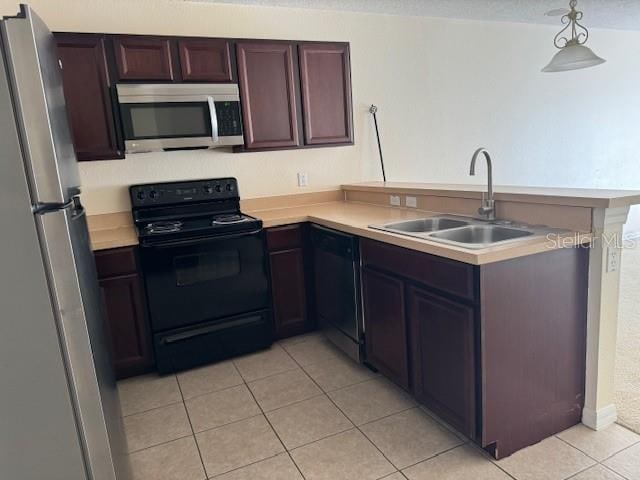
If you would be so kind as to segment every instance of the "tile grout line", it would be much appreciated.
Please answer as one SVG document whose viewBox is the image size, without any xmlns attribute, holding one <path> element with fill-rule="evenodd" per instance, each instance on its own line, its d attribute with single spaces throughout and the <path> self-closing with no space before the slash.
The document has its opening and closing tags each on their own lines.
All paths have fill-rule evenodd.
<svg viewBox="0 0 640 480">
<path fill-rule="evenodd" d="M 353 425 L 354 429 L 358 430 L 364 437 L 383 457 L 391 465 L 404 477 L 407 478 L 402 472 L 381 450 L 366 434 L 360 427 L 370 424 L 413 409 L 419 409 L 420 405 L 416 402 L 413 406 L 364 423 L 360 425 L 356 425 L 340 407 L 335 402 L 323 388 L 318 384 L 298 361 L 286 351 L 304 372 L 325 394 L 329 400 L 345 417 Z M 460 447 L 467 443 L 452 432 L 446 429 L 452 435 L 458 439 L 461 443 L 451 448 L 403 468 L 405 469 L 434 458 L 439 455 Z M 335 392 L 357 385 L 371 381 L 378 380 L 385 377 L 378 376 L 337 389 L 330 392 Z M 350 430 L 346 430 L 306 444 L 309 445 L 321 440 L 335 436 Z M 316 364 L 321 363 L 316 361 Z M 381 476 L 381 479 L 386 478 Z M 304 445 L 296 448 L 305 446 Z"/>
<path fill-rule="evenodd" d="M 472 441 L 467 443 L 468 446 L 469 444 L 472 448 L 476 448 L 483 457 L 494 466 L 504 473 L 505 475 L 514 480 L 518 480 L 514 475 L 509 472 L 497 463 L 500 461 L 494 458 L 485 450 L 479 445 Z"/>
<path fill-rule="evenodd" d="M 256 404 L 262 413 L 262 417 L 263 416 L 276 437 L 281 444 L 284 450 L 284 453 L 286 453 L 303 479 L 306 480 L 304 475 L 300 468 L 295 461 L 278 433 L 267 416 L 264 410 L 257 400 L 257 399 L 245 380 L 245 385 L 247 389 L 250 393 Z M 283 348 L 282 350 L 288 355 L 288 353 Z"/>
<path fill-rule="evenodd" d="M 401 472 L 408 469 L 425 462 L 430 461 L 444 454 L 457 449 L 466 445 L 466 443 L 462 443 L 437 453 L 412 464 L 403 467 L 398 469 Z"/>
<path fill-rule="evenodd" d="M 640 445 L 640 440 L 638 440 L 638 441 L 626 447 L 607 457 L 598 463 L 604 464 L 602 463 L 625 451 L 629 449 L 637 446 Z"/>
<path fill-rule="evenodd" d="M 296 367 L 279 371 L 275 373 L 270 374 L 263 377 L 259 377 L 254 379 L 248 380 L 242 375 L 238 369 L 238 372 L 242 379 L 244 383 L 248 384 L 274 377 L 275 376 L 292 371 L 298 369 L 297 365 Z M 235 368 L 235 363 L 234 366 Z"/>
<path fill-rule="evenodd" d="M 588 453 L 573 445 L 567 441 L 561 438 L 560 438 L 557 434 L 552 436 L 556 438 L 566 445 L 576 450 L 584 455 L 598 464 L 600 463 L 600 461 L 594 458 L 588 454 Z M 568 477 L 566 478 L 572 478 L 570 477 L 572 476 Z"/>
<path fill-rule="evenodd" d="M 141 411 L 124 415 L 120 415 L 122 419 L 146 413 L 164 408 L 180 404 L 185 402 L 183 400 L 179 400 L 174 402 L 169 403 L 159 406 L 154 407 Z"/>
<path fill-rule="evenodd" d="M 265 461 L 270 460 L 281 455 L 287 454 L 284 452 L 279 452 L 275 454 L 255 461 L 253 461 L 243 466 L 233 468 L 224 472 L 218 473 L 210 477 L 208 475 L 206 480 L 212 480 L 242 469 L 259 463 Z"/>
<path fill-rule="evenodd" d="M 355 429 L 357 429 L 364 437 L 382 456 L 391 466 L 397 470 L 397 468 L 393 462 L 392 463 L 383 452 L 364 433 L 346 414 L 335 402 L 328 394 L 327 397 L 332 404 L 345 416 L 349 422 L 351 422 Z M 322 391 L 325 391 L 318 384 L 304 369 L 296 359 L 292 357 L 294 361 L 298 364 L 308 378 Z"/>
<path fill-rule="evenodd" d="M 127 452 L 126 455 L 131 455 L 139 453 L 156 447 L 163 446 L 176 441 L 191 437 L 193 437 L 193 434 L 187 434 L 182 436 L 168 440 L 142 448 Z"/>
<path fill-rule="evenodd" d="M 619 473 L 610 467 L 604 464 L 599 464 L 600 466 L 609 472 L 611 472 L 616 475 L 620 476 L 622 479 L 626 480 L 630 480 L 627 476 L 620 473 Z"/>
<path fill-rule="evenodd" d="M 563 477 L 563 479 L 561 480 L 568 480 L 572 479 L 581 474 L 585 472 L 598 465 L 600 465 L 597 463 L 593 465 L 591 465 L 575 473 L 570 475 L 567 477 Z"/>
<path fill-rule="evenodd" d="M 323 389 L 320 385 L 316 383 L 321 389 L 325 394 L 336 392 L 363 383 L 381 378 L 385 378 L 380 375 L 376 373 L 370 378 L 363 380 L 358 381 L 354 383 L 337 388 L 329 390 Z M 306 369 L 306 368 L 314 365 L 318 365 L 325 362 L 318 362 L 311 364 L 303 366 L 301 364 L 300 367 L 310 378 L 312 376 Z M 333 360 L 329 360 L 325 363 L 331 362 Z"/>
<path fill-rule="evenodd" d="M 214 393 L 224 392 L 225 391 L 244 385 L 244 382 L 235 385 L 224 387 L 220 389 L 210 391 L 203 393 L 198 394 L 187 398 L 183 397 L 185 403 L 194 399 L 204 397 L 202 396 L 210 395 Z"/>
<path fill-rule="evenodd" d="M 184 396 L 176 374 L 176 381 L 182 400 L 183 406 L 185 410 L 186 414 L 192 433 L 193 438 L 203 469 L 205 476 L 205 480 L 209 477 L 203 458 L 199 443 L 198 443 L 193 426 L 191 420 L 190 415 L 185 403 Z"/>
</svg>

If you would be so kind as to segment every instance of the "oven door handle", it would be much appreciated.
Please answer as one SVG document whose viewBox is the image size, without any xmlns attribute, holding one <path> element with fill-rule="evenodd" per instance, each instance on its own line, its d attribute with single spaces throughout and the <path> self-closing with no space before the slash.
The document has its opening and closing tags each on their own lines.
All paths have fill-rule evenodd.
<svg viewBox="0 0 640 480">
<path fill-rule="evenodd" d="M 148 243 L 142 242 L 141 247 L 166 248 L 180 246 L 185 246 L 197 244 L 211 241 L 228 240 L 259 234 L 263 229 L 257 229 L 252 231 L 217 236 L 203 237 L 181 240 Z"/>
<path fill-rule="evenodd" d="M 210 115 L 210 119 L 212 131 L 212 141 L 217 144 L 219 137 L 218 124 L 217 115 L 214 97 L 208 95 L 207 102 L 209 107 Z"/>
</svg>

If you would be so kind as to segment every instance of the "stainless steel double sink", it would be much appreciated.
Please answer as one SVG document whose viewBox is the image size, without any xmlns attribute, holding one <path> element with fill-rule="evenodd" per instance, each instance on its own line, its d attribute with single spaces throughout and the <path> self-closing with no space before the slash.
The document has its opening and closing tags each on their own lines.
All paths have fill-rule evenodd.
<svg viewBox="0 0 640 480">
<path fill-rule="evenodd" d="M 369 225 L 370 228 L 447 244 L 473 249 L 479 249 L 497 245 L 525 240 L 555 232 L 560 230 L 543 227 L 535 227 L 499 220 L 490 222 L 463 217 L 441 215 L 437 216 L 388 223 L 380 225 Z"/>
</svg>

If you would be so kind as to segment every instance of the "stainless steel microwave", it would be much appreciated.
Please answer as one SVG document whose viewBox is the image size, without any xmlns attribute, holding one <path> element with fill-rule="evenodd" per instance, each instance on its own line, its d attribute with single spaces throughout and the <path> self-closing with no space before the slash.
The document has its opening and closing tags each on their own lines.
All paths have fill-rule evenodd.
<svg viewBox="0 0 640 480">
<path fill-rule="evenodd" d="M 207 148 L 240 145 L 244 143 L 243 139 L 238 86 L 234 84 L 120 84 L 116 86 L 126 153 L 135 153 L 178 149 Z"/>
</svg>

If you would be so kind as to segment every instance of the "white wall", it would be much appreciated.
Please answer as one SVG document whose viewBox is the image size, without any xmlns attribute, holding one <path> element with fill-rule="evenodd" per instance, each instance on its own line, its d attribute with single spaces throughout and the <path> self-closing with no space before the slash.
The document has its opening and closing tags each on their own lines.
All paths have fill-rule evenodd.
<svg viewBox="0 0 640 480">
<path fill-rule="evenodd" d="M 244 197 L 297 192 L 296 172 L 308 171 L 310 191 L 347 182 L 378 178 L 378 160 L 368 104 L 377 103 L 388 177 L 397 181 L 472 182 L 467 173 L 469 157 L 477 146 L 488 146 L 494 157 L 495 183 L 558 186 L 587 186 L 640 189 L 640 96 L 637 85 L 640 78 L 640 32 L 592 30 L 590 46 L 609 62 L 597 68 L 558 74 L 539 73 L 555 51 L 551 41 L 558 28 L 516 24 L 207 4 L 168 0 L 31 0 L 31 5 L 54 30 L 351 41 L 355 146 L 281 152 L 234 154 L 217 151 L 176 152 L 132 155 L 124 160 L 86 163 L 80 166 L 90 214 L 127 209 L 126 185 L 140 182 L 229 175 L 238 176 Z M 0 0 L 0 15 L 17 12 L 17 0 Z"/>
</svg>

